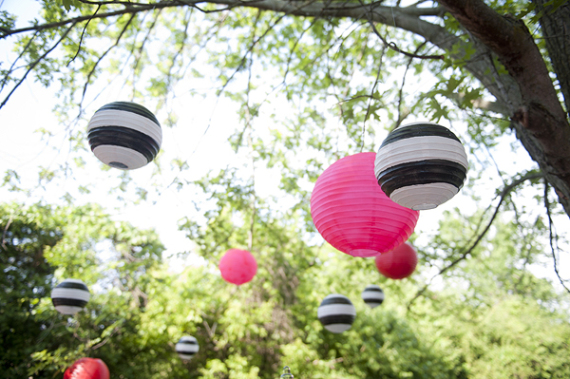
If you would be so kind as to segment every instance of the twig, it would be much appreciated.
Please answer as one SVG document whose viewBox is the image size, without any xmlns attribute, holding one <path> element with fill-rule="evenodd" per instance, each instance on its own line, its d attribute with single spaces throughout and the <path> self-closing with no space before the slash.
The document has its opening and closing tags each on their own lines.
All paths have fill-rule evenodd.
<svg viewBox="0 0 570 379">
<path fill-rule="evenodd" d="M 384 45 L 390 48 L 395 51 L 412 58 L 423 59 L 425 60 L 430 59 L 440 60 L 444 59 L 444 55 L 420 55 L 408 52 L 401 49 L 393 42 L 389 42 L 380 34 L 371 18 L 369 18 L 369 22 L 375 34 L 380 38 Z"/>
<path fill-rule="evenodd" d="M 95 11 L 91 18 L 89 18 L 84 28 L 83 29 L 80 39 L 77 51 L 73 58 L 68 62 L 67 66 L 68 66 L 75 60 L 79 53 L 81 49 L 81 47 L 83 40 L 85 32 L 90 22 L 96 14 L 97 14 L 101 7 L 101 5 L 99 5 Z"/>
<path fill-rule="evenodd" d="M 550 207 L 550 203 L 548 198 L 549 182 L 544 178 L 544 203 L 546 210 L 548 218 L 549 224 L 549 242 L 552 254 L 554 270 L 558 279 L 560 283 L 568 293 L 570 293 L 570 289 L 565 285 L 564 281 L 561 277 L 558 268 L 556 252 L 553 242 L 554 237 L 553 236 L 553 228 L 552 230 L 553 223 L 551 215 Z"/>
<path fill-rule="evenodd" d="M 366 122 L 370 114 L 371 105 L 374 93 L 378 85 L 379 79 L 382 70 L 383 58 L 387 47 L 388 46 L 384 45 L 381 51 L 380 57 L 380 61 L 378 65 L 377 73 L 376 78 L 371 90 L 368 102 L 366 113 L 363 122 L 361 142 L 362 142 L 360 152 L 362 153 L 365 144 L 365 140 Z"/>
<path fill-rule="evenodd" d="M 3 232 L 2 241 L 1 245 L 3 249 L 6 249 L 5 240 L 7 232 L 13 220 L 13 214 L 10 214 L 9 220 L 8 221 L 5 227 Z"/>
</svg>

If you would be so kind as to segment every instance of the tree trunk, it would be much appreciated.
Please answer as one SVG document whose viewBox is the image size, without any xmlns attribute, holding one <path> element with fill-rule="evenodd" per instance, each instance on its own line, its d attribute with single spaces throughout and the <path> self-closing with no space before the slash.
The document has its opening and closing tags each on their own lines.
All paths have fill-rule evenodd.
<svg viewBox="0 0 570 379">
<path fill-rule="evenodd" d="M 501 16 L 480 0 L 438 0 L 460 23 L 464 28 L 492 50 L 518 85 L 521 95 L 521 99 L 507 99 L 507 107 L 511 113 L 512 126 L 515 128 L 517 136 L 530 155 L 539 165 L 549 182 L 556 190 L 559 200 L 570 217 L 570 126 L 554 87 L 544 60 L 527 27 L 522 21 L 509 16 Z M 557 23 L 563 23 L 564 18 L 553 12 L 550 18 Z M 563 71 L 568 71 L 567 55 Z M 554 33 L 558 32 L 555 25 L 549 25 Z M 570 24 L 567 20 L 562 29 L 566 30 Z M 543 17 L 543 23 L 549 23 L 549 18 Z M 565 40 L 563 35 L 560 39 Z"/>
</svg>

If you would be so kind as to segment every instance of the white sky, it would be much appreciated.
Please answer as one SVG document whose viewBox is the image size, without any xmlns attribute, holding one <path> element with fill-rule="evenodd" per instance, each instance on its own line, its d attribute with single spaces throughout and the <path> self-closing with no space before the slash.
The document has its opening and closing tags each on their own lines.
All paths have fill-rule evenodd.
<svg viewBox="0 0 570 379">
<path fill-rule="evenodd" d="M 27 198 L 22 194 L 10 192 L 0 187 L 2 201 L 14 200 L 32 202 L 42 199 L 49 203 L 60 203 L 62 194 L 68 191 L 77 197 L 78 203 L 95 202 L 106 206 L 115 219 L 126 220 L 138 227 L 156 229 L 167 249 L 167 254 L 192 250 L 192 244 L 178 229 L 178 222 L 182 217 L 195 215 L 193 206 L 187 194 L 170 189 L 163 190 L 162 194 L 148 202 L 137 203 L 137 197 L 131 193 L 125 194 L 125 202 L 118 202 L 107 194 L 109 186 L 116 185 L 121 171 L 117 170 L 101 171 L 99 163 L 94 156 L 85 155 L 88 170 L 76 170 L 76 178 L 58 182 L 57 188 L 50 184 L 48 192 L 39 190 Z M 64 126 L 59 123 L 52 110 L 57 101 L 53 91 L 28 80 L 19 89 L 0 113 L 0 172 L 10 169 L 17 171 L 25 187 L 33 186 L 37 181 L 37 166 L 54 167 L 68 158 Z M 187 92 L 180 95 L 170 104 L 180 118 L 176 128 L 163 128 L 163 154 L 161 158 L 166 162 L 175 157 L 186 160 L 190 166 L 188 179 L 198 179 L 211 170 L 219 170 L 238 159 L 232 154 L 226 139 L 239 124 L 236 105 L 224 99 L 217 100 L 213 94 L 204 99 L 190 96 Z M 429 236 L 437 233 L 437 222 L 443 211 L 462 206 L 468 214 L 473 212 L 476 206 L 467 195 L 461 192 L 454 199 L 434 210 L 422 212 L 415 232 L 420 236 Z M 256 167 L 256 191 L 261 198 L 277 192 L 279 177 L 279 171 Z M 522 165 L 529 166 L 530 159 L 526 153 L 514 156 L 507 154 L 500 157 L 501 169 L 514 173 Z M 113 84 L 92 103 L 88 113 L 111 101 L 122 100 L 117 94 L 124 93 L 119 84 Z M 16 0 L 0 0 L 0 9 L 23 10 L 24 14 L 34 14 L 35 2 Z M 477 185 L 482 197 L 490 199 L 499 185 L 498 178 L 491 176 L 480 179 Z M 133 181 L 141 188 L 152 182 L 151 175 L 154 168 L 152 164 L 132 172 Z M 61 146 L 61 152 L 57 153 L 46 147 L 46 143 L 34 131 L 41 127 L 59 132 L 49 144 L 56 142 Z M 278 127 L 269 116 L 273 113 L 282 114 L 288 110 L 274 104 L 264 107 L 264 112 L 256 122 L 267 123 L 267 129 Z M 10 62 L 7 42 L 0 40 L 0 58 L 3 68 Z M 538 265 L 533 269 L 540 276 L 553 277 L 552 262 L 547 261 L 544 268 Z M 167 188 L 177 173 L 165 171 L 160 177 L 162 187 Z M 93 191 L 88 195 L 77 194 L 77 185 L 94 183 Z M 570 225 L 566 216 L 557 220 L 559 232 L 566 235 Z M 563 274 L 568 261 L 568 254 L 564 254 L 559 266 Z M 386 134 L 378 133 L 374 142 L 376 147 L 380 145 Z M 77 127 L 87 127 L 85 121 Z M 202 135 L 210 123 L 208 133 Z M 502 149 L 507 150 L 508 139 Z"/>
</svg>

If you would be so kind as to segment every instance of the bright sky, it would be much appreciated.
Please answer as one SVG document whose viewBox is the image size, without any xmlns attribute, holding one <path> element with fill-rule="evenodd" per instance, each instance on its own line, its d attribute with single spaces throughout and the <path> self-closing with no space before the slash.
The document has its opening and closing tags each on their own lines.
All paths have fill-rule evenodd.
<svg viewBox="0 0 570 379">
<path fill-rule="evenodd" d="M 160 175 L 161 194 L 147 202 L 137 202 L 138 196 L 131 192 L 124 194 L 125 202 L 118 201 L 108 194 L 109 187 L 117 185 L 121 171 L 113 169 L 104 172 L 99 169 L 101 165 L 90 153 L 85 155 L 87 170 L 76 170 L 76 177 L 57 182 L 57 186 L 49 185 L 49 191 L 37 190 L 29 197 L 0 188 L 0 195 L 3 201 L 14 200 L 32 202 L 42 199 L 49 203 L 61 203 L 61 195 L 66 192 L 72 193 L 79 203 L 94 202 L 104 205 L 116 219 L 126 220 L 139 227 L 156 229 L 167 249 L 167 254 L 192 250 L 192 244 L 178 229 L 178 221 L 185 216 L 196 217 L 190 193 L 174 191 L 169 185 L 178 173 L 166 171 Z M 0 112 L 0 172 L 10 169 L 17 171 L 25 188 L 37 183 L 38 166 L 54 168 L 69 158 L 65 130 L 52 111 L 58 100 L 52 91 L 28 79 Z M 177 96 L 169 106 L 177 113 L 178 120 L 176 128 L 163 128 L 163 152 L 160 159 L 167 162 L 176 157 L 187 161 L 190 167 L 189 174 L 184 174 L 187 179 L 198 179 L 211 170 L 215 172 L 241 159 L 245 165 L 244 151 L 239 157 L 234 156 L 226 139 L 239 124 L 236 105 L 222 98 L 218 100 L 213 93 L 203 98 L 190 95 L 183 87 L 188 83 L 181 83 Z M 422 212 L 416 231 L 419 237 L 437 234 L 437 222 L 443 211 L 462 206 L 468 214 L 474 211 L 475 205 L 466 194 L 461 192 L 454 199 L 434 210 Z M 278 192 L 279 172 L 256 166 L 256 189 L 260 198 Z M 120 83 L 112 83 L 90 105 L 87 114 L 91 114 L 99 107 L 109 102 L 129 99 Z M 0 9 L 20 10 L 23 20 L 33 15 L 37 7 L 35 2 L 18 0 L 0 0 Z M 288 111 L 279 100 L 264 107 L 263 112 L 257 121 L 267 125 L 267 130 L 278 127 L 270 117 L 271 114 L 283 115 Z M 477 184 L 483 198 L 491 199 L 500 183 L 496 177 L 479 178 Z M 528 155 L 524 153 L 517 156 L 505 155 L 501 161 L 501 169 L 515 172 L 518 165 L 527 165 Z M 136 186 L 144 188 L 154 180 L 150 177 L 154 169 L 152 164 L 131 173 Z M 39 128 L 44 128 L 54 132 L 50 145 L 61 146 L 60 152 L 52 151 L 35 131 Z M 0 57 L 3 69 L 13 58 L 5 41 L 0 41 Z M 553 276 L 551 262 L 546 262 L 546 267 L 536 266 L 536 272 L 541 276 Z M 78 193 L 77 186 L 93 183 L 93 191 L 89 194 Z M 558 232 L 570 230 L 570 224 L 567 217 L 561 217 Z M 379 132 L 374 142 L 376 147 L 380 145 L 386 134 Z M 569 257 L 566 253 L 559 264 L 563 268 Z M 85 119 L 76 127 L 87 128 Z M 507 151 L 509 140 L 505 140 L 505 145 L 499 148 Z M 280 98 L 278 92 L 273 99 Z M 455 129 L 463 127 L 454 124 Z"/>
</svg>

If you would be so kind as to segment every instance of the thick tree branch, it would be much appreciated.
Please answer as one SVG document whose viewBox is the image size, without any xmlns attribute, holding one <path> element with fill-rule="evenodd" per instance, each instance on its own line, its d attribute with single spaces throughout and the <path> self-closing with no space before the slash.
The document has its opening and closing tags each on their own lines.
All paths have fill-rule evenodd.
<svg viewBox="0 0 570 379">
<path fill-rule="evenodd" d="M 516 82 L 521 95 L 520 102 L 515 100 L 507 102 L 512 116 L 512 124 L 517 132 L 517 136 L 531 156 L 545 173 L 549 182 L 556 188 L 559 200 L 568 215 L 570 215 L 570 126 L 552 83 L 544 60 L 524 22 L 509 16 L 501 16 L 480 0 L 438 0 L 442 5 L 471 33 L 494 52 Z"/>
</svg>

